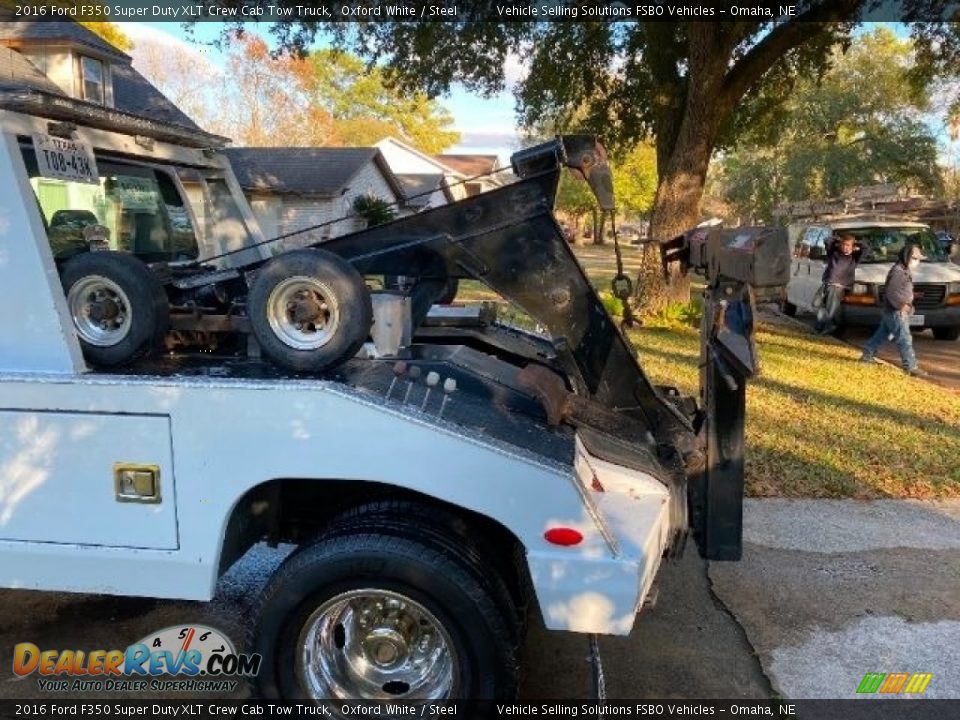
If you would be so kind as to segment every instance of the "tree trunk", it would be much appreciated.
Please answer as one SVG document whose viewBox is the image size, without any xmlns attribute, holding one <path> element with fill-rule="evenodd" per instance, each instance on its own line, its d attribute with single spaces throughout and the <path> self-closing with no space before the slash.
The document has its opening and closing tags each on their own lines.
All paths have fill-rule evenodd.
<svg viewBox="0 0 960 720">
<path fill-rule="evenodd" d="M 726 58 L 707 51 L 716 42 L 711 36 L 716 30 L 704 24 L 691 23 L 690 28 L 690 69 L 685 100 L 668 132 L 657 135 L 658 185 L 652 211 L 649 234 L 654 248 L 697 226 L 709 163 L 722 123 L 732 110 L 732 106 L 720 98 L 726 70 Z M 661 305 L 671 301 L 689 302 L 690 280 L 682 276 L 677 263 L 667 268 L 668 277 L 664 278 L 657 253 L 644 253 L 644 263 L 637 284 L 638 301 L 643 305 Z"/>
<path fill-rule="evenodd" d="M 596 207 L 592 209 L 593 229 L 593 245 L 602 245 L 604 240 L 603 235 L 603 225 L 604 217 Z"/>
</svg>

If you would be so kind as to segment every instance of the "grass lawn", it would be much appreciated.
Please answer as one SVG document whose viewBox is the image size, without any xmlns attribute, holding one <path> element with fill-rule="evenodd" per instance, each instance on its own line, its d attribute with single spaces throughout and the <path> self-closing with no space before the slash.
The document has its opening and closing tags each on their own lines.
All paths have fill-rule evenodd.
<svg viewBox="0 0 960 720">
<path fill-rule="evenodd" d="M 747 404 L 747 494 L 753 496 L 809 497 L 902 498 L 960 497 L 960 395 L 907 375 L 893 366 L 863 366 L 856 362 L 861 351 L 838 342 L 824 339 L 785 322 L 762 323 L 756 336 L 762 364 L 761 376 L 749 384 Z M 693 328 L 645 327 L 630 334 L 646 370 L 655 382 L 673 384 L 690 394 L 697 394 L 699 337 Z"/>
<path fill-rule="evenodd" d="M 757 337 L 763 372 L 748 388 L 747 455 L 747 494 L 754 496 L 816 497 L 960 497 L 960 395 L 927 382 L 911 378 L 892 366 L 862 366 L 856 362 L 860 351 L 837 341 L 821 338 L 789 322 L 777 320 L 761 324 Z M 649 325 L 631 334 L 645 369 L 656 383 L 676 385 L 687 394 L 697 395 L 699 336 L 693 328 Z M 574 249 L 595 287 L 605 291 L 616 269 L 612 244 L 578 246 Z M 480 282 L 463 282 L 459 301 L 493 300 L 497 298 Z M 633 276 L 639 267 L 640 248 L 624 245 L 625 270 Z"/>
</svg>

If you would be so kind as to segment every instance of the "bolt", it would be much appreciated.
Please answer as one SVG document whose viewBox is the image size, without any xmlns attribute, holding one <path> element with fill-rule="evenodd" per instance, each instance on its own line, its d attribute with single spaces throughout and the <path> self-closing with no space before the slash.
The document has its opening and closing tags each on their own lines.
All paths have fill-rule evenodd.
<svg viewBox="0 0 960 720">
<path fill-rule="evenodd" d="M 389 400 L 395 385 L 399 377 L 405 374 L 407 369 L 407 364 L 403 361 L 399 361 L 394 364 L 392 369 L 394 377 L 392 379 L 386 394 L 386 400 Z"/>
<path fill-rule="evenodd" d="M 408 402 L 414 383 L 421 375 L 422 371 L 420 367 L 416 366 L 410 367 L 408 375 L 410 379 L 404 399 L 404 405 Z"/>
<path fill-rule="evenodd" d="M 426 380 L 427 389 L 419 410 L 424 411 L 428 403 L 432 388 L 434 388 L 439 382 L 439 373 L 432 371 L 428 373 Z"/>
<path fill-rule="evenodd" d="M 457 383 L 455 379 L 451 377 L 446 379 L 443 384 L 444 396 L 439 413 L 439 417 L 442 417 L 446 406 L 453 392 L 455 392 L 457 388 Z"/>
</svg>

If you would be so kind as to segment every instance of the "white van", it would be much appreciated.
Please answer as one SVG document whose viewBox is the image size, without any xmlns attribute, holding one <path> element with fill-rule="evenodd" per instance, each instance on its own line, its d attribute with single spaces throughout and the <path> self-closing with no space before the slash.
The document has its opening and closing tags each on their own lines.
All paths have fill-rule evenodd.
<svg viewBox="0 0 960 720">
<path fill-rule="evenodd" d="M 926 224 L 908 221 L 883 221 L 857 220 L 811 225 L 801 233 L 795 245 L 791 278 L 783 311 L 792 316 L 799 310 L 814 312 L 813 299 L 821 283 L 826 264 L 826 250 L 832 236 L 850 234 L 865 248 L 856 271 L 854 288 L 846 293 L 835 321 L 839 328 L 846 326 L 875 326 L 879 324 L 883 308 L 884 285 L 887 274 L 905 243 L 919 244 L 927 258 L 913 273 L 915 293 L 914 311 L 909 324 L 919 330 L 930 328 L 936 339 L 951 341 L 960 338 L 960 266 L 950 262 L 936 236 Z"/>
</svg>

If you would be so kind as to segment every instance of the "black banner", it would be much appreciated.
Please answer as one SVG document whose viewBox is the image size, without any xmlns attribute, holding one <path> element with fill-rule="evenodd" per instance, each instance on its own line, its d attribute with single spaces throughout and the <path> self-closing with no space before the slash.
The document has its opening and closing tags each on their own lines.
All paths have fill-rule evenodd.
<svg viewBox="0 0 960 720">
<path fill-rule="evenodd" d="M 418 702 L 346 702 L 342 701 L 298 702 L 180 700 L 102 700 L 0 700 L 0 718 L 108 717 L 179 718 L 233 717 L 292 718 L 458 718 L 470 720 L 484 718 L 705 718 L 760 717 L 764 718 L 814 720 L 942 720 L 960 717 L 960 700 L 884 700 L 863 698 L 858 700 L 651 700 L 551 700 L 472 703 L 460 701 Z"/>
<path fill-rule="evenodd" d="M 822 21 L 824 15 L 816 11 L 834 0 L 757 0 L 741 2 L 726 0 L 685 1 L 681 0 L 287 0 L 0 0 L 0 13 L 9 8 L 9 20 L 52 21 L 62 20 L 128 22 L 231 22 L 509 22 L 604 21 L 608 22 L 669 21 Z M 960 0 L 865 0 L 859 19 L 863 21 L 960 21 Z"/>
</svg>

